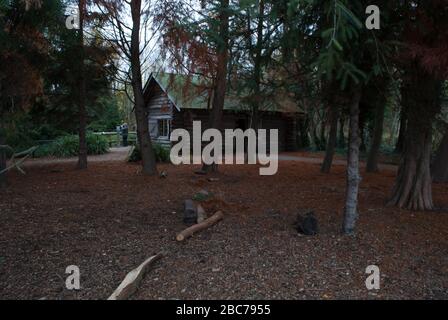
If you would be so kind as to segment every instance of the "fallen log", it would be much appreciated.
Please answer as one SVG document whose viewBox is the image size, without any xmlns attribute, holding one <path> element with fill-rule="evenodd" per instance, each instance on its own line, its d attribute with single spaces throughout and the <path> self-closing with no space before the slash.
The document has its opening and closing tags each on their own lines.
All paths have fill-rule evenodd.
<svg viewBox="0 0 448 320">
<path fill-rule="evenodd" d="M 196 232 L 200 231 L 209 227 L 213 225 L 219 221 L 223 218 L 223 214 L 222 211 L 217 211 L 214 215 L 200 223 L 194 225 L 184 230 L 177 235 L 176 238 L 177 241 L 182 241 L 189 237 L 190 237 Z"/>
<path fill-rule="evenodd" d="M 143 263 L 133 270 L 129 272 L 116 290 L 112 294 L 107 300 L 123 300 L 127 299 L 135 292 L 145 273 L 150 265 L 161 258 L 162 254 L 158 254 L 153 256 L 144 261 Z"/>
<path fill-rule="evenodd" d="M 201 204 L 197 204 L 197 223 L 200 223 L 204 221 L 207 217 L 206 211 L 204 209 Z"/>
</svg>

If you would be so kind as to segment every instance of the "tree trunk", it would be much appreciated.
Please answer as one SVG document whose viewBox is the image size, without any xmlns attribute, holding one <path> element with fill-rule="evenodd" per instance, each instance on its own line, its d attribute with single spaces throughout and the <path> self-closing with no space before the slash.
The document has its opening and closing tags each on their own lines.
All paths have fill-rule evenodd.
<svg viewBox="0 0 448 320">
<path fill-rule="evenodd" d="M 131 38 L 131 61 L 132 85 L 135 103 L 135 114 L 136 118 L 138 139 L 142 160 L 142 173 L 148 175 L 156 175 L 157 171 L 156 160 L 149 131 L 148 115 L 146 109 L 143 92 L 143 87 L 140 57 L 140 40 L 139 36 L 140 30 L 141 0 L 132 0 L 130 3 L 133 24 Z"/>
<path fill-rule="evenodd" d="M 323 112 L 322 121 L 321 119 L 320 126 L 320 134 L 319 132 L 320 138 L 319 136 L 320 145 L 319 149 L 321 150 L 325 150 L 327 142 L 326 141 L 326 121 L 325 112 Z"/>
<path fill-rule="evenodd" d="M 345 121 L 344 116 L 340 116 L 339 123 L 339 130 L 338 145 L 341 149 L 345 148 L 345 140 L 344 129 Z"/>
<path fill-rule="evenodd" d="M 366 172 L 379 172 L 378 166 L 378 162 L 379 152 L 381 146 L 383 133 L 384 116 L 385 108 L 385 103 L 384 99 L 379 99 L 376 104 L 373 138 L 370 150 L 369 151 L 366 168 Z M 382 93 L 378 93 L 381 95 L 382 97 Z"/>
<path fill-rule="evenodd" d="M 448 128 L 447 128 L 444 136 L 436 154 L 436 158 L 435 159 L 432 168 L 432 176 L 434 182 L 448 182 Z"/>
<path fill-rule="evenodd" d="M 394 151 L 397 153 L 402 153 L 404 149 L 404 145 L 406 130 L 406 126 L 407 122 L 405 110 L 404 109 L 402 105 L 400 117 L 399 133 L 396 145 Z"/>
<path fill-rule="evenodd" d="M 436 80 L 417 68 L 409 69 L 403 80 L 402 95 L 403 104 L 406 108 L 407 120 L 406 136 L 405 140 L 403 157 L 400 164 L 391 199 L 387 204 L 412 210 L 432 210 L 433 206 L 430 167 L 432 136 L 432 124 L 436 115 L 440 110 L 440 106 L 441 82 Z"/>
<path fill-rule="evenodd" d="M 326 154 L 321 168 L 321 172 L 325 173 L 329 173 L 331 168 L 334 154 L 337 141 L 337 133 L 338 123 L 339 111 L 337 106 L 331 106 L 330 109 L 330 128 L 327 145 L 326 150 Z"/>
<path fill-rule="evenodd" d="M 310 116 L 309 120 L 310 118 L 309 124 L 310 122 L 310 134 L 312 141 L 313 144 L 316 151 L 320 150 L 320 142 L 319 138 L 317 134 L 317 126 L 314 120 Z"/>
<path fill-rule="evenodd" d="M 86 169 L 88 164 L 87 161 L 87 152 L 86 129 L 87 125 L 86 102 L 86 85 L 84 61 L 85 60 L 84 39 L 84 20 L 86 9 L 86 5 L 85 0 L 79 0 L 78 6 L 79 14 L 79 47 L 80 58 L 79 71 L 79 93 L 78 102 L 79 124 L 79 147 L 77 169 Z"/>
<path fill-rule="evenodd" d="M 299 134 L 299 146 L 298 144 L 299 149 L 306 148 L 310 147 L 310 140 L 308 135 L 309 129 L 309 121 L 306 117 L 299 120 L 299 124 L 298 128 Z"/>
<path fill-rule="evenodd" d="M 229 4 L 229 0 L 221 0 L 219 20 L 220 24 L 219 35 L 221 40 L 217 50 L 218 59 L 217 60 L 217 65 L 215 87 L 213 100 L 213 104 L 209 119 L 209 128 L 214 128 L 220 130 L 221 128 L 222 117 L 225 99 L 227 76 L 227 69 L 229 50 L 228 46 L 229 30 L 229 15 L 228 10 Z M 217 164 L 207 165 L 203 163 L 202 170 L 204 172 L 217 171 Z"/>
<path fill-rule="evenodd" d="M 367 148 L 366 146 L 365 135 L 365 124 L 364 119 L 361 119 L 359 124 L 360 128 L 359 127 L 360 133 L 359 132 L 360 142 L 360 151 L 365 152 Z"/>
<path fill-rule="evenodd" d="M 347 164 L 346 199 L 344 211 L 343 232 L 348 235 L 353 234 L 355 230 L 356 221 L 358 217 L 358 198 L 359 186 L 361 179 L 359 171 L 360 132 L 359 121 L 359 106 L 362 93 L 361 88 L 357 87 L 354 91 L 352 100 L 350 106 L 349 131 L 349 146 Z"/>
<path fill-rule="evenodd" d="M 0 148 L 0 172 L 5 169 L 6 169 L 7 163 L 7 158 L 6 149 L 4 148 Z M 7 174 L 6 172 L 2 174 L 0 174 L 0 188 L 5 188 L 7 185 Z M 6 139 L 5 141 L 4 131 L 0 123 L 0 146 L 5 145 L 6 145 Z"/>
<path fill-rule="evenodd" d="M 253 56 L 254 64 L 254 81 L 255 85 L 254 94 L 252 116 L 252 126 L 251 126 L 254 130 L 258 130 L 259 126 L 259 118 L 260 94 L 262 59 L 263 38 L 264 4 L 264 0 L 259 0 L 259 15 L 257 23 L 257 36 L 254 57 Z"/>
</svg>

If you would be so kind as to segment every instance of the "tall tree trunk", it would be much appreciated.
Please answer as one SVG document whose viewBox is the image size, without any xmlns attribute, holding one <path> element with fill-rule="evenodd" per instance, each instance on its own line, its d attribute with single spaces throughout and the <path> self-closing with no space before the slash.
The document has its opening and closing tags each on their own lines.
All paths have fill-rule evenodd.
<svg viewBox="0 0 448 320">
<path fill-rule="evenodd" d="M 307 115 L 309 126 L 310 136 L 315 149 L 318 150 L 320 150 L 320 141 L 317 132 L 317 124 L 314 117 L 315 117 L 315 115 L 311 113 L 307 113 Z"/>
<path fill-rule="evenodd" d="M 448 128 L 447 128 L 444 136 L 436 154 L 436 157 L 433 164 L 432 169 L 432 173 L 433 181 L 438 182 L 448 182 Z"/>
<path fill-rule="evenodd" d="M 6 149 L 0 147 L 0 172 L 5 169 L 7 164 L 6 162 L 7 160 Z M 0 188 L 3 188 L 7 186 L 7 173 L 2 173 L 4 174 L 0 174 Z M 2 146 L 6 145 L 6 141 L 3 128 L 2 127 L 1 122 L 0 124 L 0 146 Z"/>
<path fill-rule="evenodd" d="M 79 51 L 80 55 L 79 74 L 79 93 L 78 102 L 79 124 L 79 147 L 77 169 L 86 169 L 88 164 L 87 161 L 87 152 L 86 129 L 87 125 L 86 102 L 86 87 L 85 70 L 84 63 L 85 59 L 84 40 L 84 20 L 86 12 L 86 5 L 85 0 L 79 0 L 78 4 L 79 16 Z"/>
<path fill-rule="evenodd" d="M 137 132 L 142 161 L 142 173 L 148 175 L 156 175 L 157 171 L 156 160 L 149 131 L 148 115 L 145 104 L 143 92 L 143 87 L 140 57 L 140 37 L 139 39 L 141 21 L 140 23 L 141 11 L 141 0 L 131 0 L 130 4 L 133 24 L 131 38 L 131 63 L 132 85 L 135 103 L 135 112 L 137 127 Z"/>
<path fill-rule="evenodd" d="M 352 99 L 350 106 L 349 131 L 349 146 L 347 164 L 346 196 L 344 212 L 343 231 L 347 235 L 353 234 L 355 230 L 356 221 L 358 217 L 358 195 L 361 178 L 359 171 L 360 131 L 359 122 L 359 108 L 362 92 L 360 87 L 355 87 Z"/>
<path fill-rule="evenodd" d="M 385 108 L 385 99 L 382 98 L 377 100 L 376 106 L 374 124 L 374 128 L 373 137 L 367 160 L 366 171 L 369 172 L 378 172 L 378 163 L 379 151 L 381 146 L 383 133 L 384 116 Z M 378 93 L 380 97 L 383 97 L 382 93 Z"/>
<path fill-rule="evenodd" d="M 399 131 L 398 137 L 394 151 L 397 153 L 402 153 L 404 149 L 404 143 L 405 139 L 406 129 L 407 122 L 406 113 L 403 106 L 402 106 L 400 114 L 400 118 Z"/>
<path fill-rule="evenodd" d="M 360 132 L 359 136 L 360 138 L 360 151 L 364 152 L 368 148 L 366 147 L 365 130 L 365 124 L 364 119 L 361 118 L 359 125 L 361 127 L 359 128 Z"/>
<path fill-rule="evenodd" d="M 345 148 L 345 136 L 344 131 L 345 121 L 344 116 L 341 115 L 339 121 L 339 130 L 338 145 L 340 149 Z"/>
<path fill-rule="evenodd" d="M 308 135 L 309 129 L 309 121 L 306 117 L 299 119 L 299 149 L 303 148 L 307 148 L 310 147 L 310 140 Z"/>
<path fill-rule="evenodd" d="M 320 124 L 320 131 L 319 136 L 320 145 L 319 149 L 321 150 L 325 150 L 327 142 L 326 141 L 326 125 L 327 127 L 325 112 L 323 112 L 323 115 Z"/>
<path fill-rule="evenodd" d="M 433 121 L 436 115 L 440 110 L 440 105 L 441 83 L 417 68 L 409 69 L 403 80 L 402 95 L 403 104 L 406 108 L 407 120 L 406 136 L 403 154 L 391 199 L 387 204 L 412 210 L 433 210 L 432 189 L 430 167 L 432 136 L 432 127 Z"/>
<path fill-rule="evenodd" d="M 263 38 L 264 4 L 264 0 L 259 0 L 259 14 L 257 24 L 257 37 L 254 55 L 253 57 L 254 63 L 254 83 L 255 83 L 253 104 L 252 109 L 252 123 L 251 127 L 256 130 L 259 128 L 259 118 L 260 98 L 261 100 L 260 94 L 262 58 Z"/>
<path fill-rule="evenodd" d="M 339 110 L 337 106 L 332 106 L 329 111 L 330 113 L 330 129 L 327 144 L 325 157 L 321 167 L 321 172 L 325 173 L 329 173 L 331 168 L 334 155 L 335 149 L 337 142 L 337 132 L 338 124 Z"/>
<path fill-rule="evenodd" d="M 222 117 L 225 99 L 227 78 L 227 68 L 229 52 L 228 43 L 229 39 L 229 11 L 228 13 L 229 5 L 229 0 L 221 0 L 220 7 L 219 22 L 220 20 L 219 35 L 221 40 L 217 50 L 217 65 L 215 86 L 212 109 L 210 113 L 209 122 L 209 127 L 220 130 L 222 123 Z M 208 165 L 202 164 L 202 172 L 217 171 L 217 164 Z"/>
</svg>

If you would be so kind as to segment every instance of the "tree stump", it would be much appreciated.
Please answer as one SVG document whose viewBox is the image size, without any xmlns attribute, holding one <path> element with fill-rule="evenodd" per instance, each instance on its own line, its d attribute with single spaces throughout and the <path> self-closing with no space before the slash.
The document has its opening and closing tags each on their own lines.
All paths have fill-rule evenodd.
<svg viewBox="0 0 448 320">
<path fill-rule="evenodd" d="M 197 222 L 198 216 L 197 209 L 195 204 L 193 200 L 189 199 L 187 200 L 185 200 L 184 207 L 184 213 L 183 220 L 184 224 L 194 224 Z"/>
</svg>

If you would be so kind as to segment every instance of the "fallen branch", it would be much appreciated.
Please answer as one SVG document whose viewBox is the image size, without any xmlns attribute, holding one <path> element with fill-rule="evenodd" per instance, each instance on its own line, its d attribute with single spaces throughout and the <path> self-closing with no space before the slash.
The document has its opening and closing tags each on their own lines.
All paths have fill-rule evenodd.
<svg viewBox="0 0 448 320">
<path fill-rule="evenodd" d="M 189 237 L 191 237 L 194 233 L 207 228 L 213 225 L 219 221 L 223 218 L 223 214 L 222 211 L 217 211 L 214 215 L 200 223 L 194 225 L 184 230 L 177 235 L 176 238 L 177 241 L 182 241 Z"/>
<path fill-rule="evenodd" d="M 201 204 L 197 204 L 197 209 L 196 207 L 197 215 L 197 223 L 200 223 L 204 221 L 207 217 L 207 215 L 204 209 Z"/>
<path fill-rule="evenodd" d="M 34 151 L 38 149 L 38 146 L 35 146 L 28 149 L 24 151 L 18 153 L 14 153 L 14 150 L 10 147 L 6 145 L 0 145 L 0 149 L 7 150 L 11 150 L 13 153 L 11 158 L 10 161 L 11 164 L 6 168 L 4 170 L 0 171 L 0 174 L 3 174 L 12 169 L 15 168 L 20 172 L 25 175 L 25 171 L 19 166 L 28 159 L 27 158 L 31 156 Z M 16 161 L 16 157 L 17 159 L 19 157 L 23 157 L 19 159 L 21 160 Z"/>
<path fill-rule="evenodd" d="M 128 273 L 117 289 L 113 293 L 107 300 L 124 300 L 128 298 L 136 291 L 138 286 L 149 266 L 153 263 L 161 258 L 163 254 L 158 254 L 151 257 L 146 260 L 139 266 L 135 269 Z"/>
</svg>

